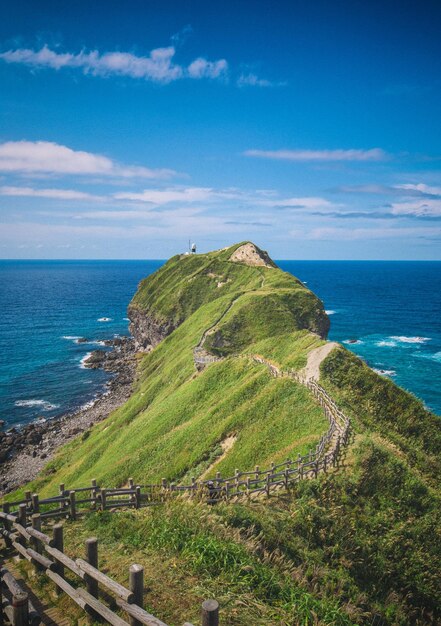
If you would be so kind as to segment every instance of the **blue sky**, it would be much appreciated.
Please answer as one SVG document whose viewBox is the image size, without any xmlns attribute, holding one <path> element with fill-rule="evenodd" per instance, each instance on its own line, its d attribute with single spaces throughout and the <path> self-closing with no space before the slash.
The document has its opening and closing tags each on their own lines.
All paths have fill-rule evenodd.
<svg viewBox="0 0 441 626">
<path fill-rule="evenodd" d="M 226 1 L 221 3 L 149 1 L 66 2 L 17 0 L 3 7 L 0 23 L 0 254 L 1 258 L 165 258 L 186 248 L 189 237 L 203 252 L 249 238 L 268 250 L 274 258 L 313 259 L 441 259 L 441 40 L 439 33 L 441 6 L 438 2 L 313 2 Z"/>
</svg>

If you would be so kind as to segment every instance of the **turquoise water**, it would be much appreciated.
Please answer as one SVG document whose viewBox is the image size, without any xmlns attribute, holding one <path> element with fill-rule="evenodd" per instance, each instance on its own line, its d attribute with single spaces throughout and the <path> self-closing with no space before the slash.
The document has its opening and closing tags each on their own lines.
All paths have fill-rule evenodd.
<svg viewBox="0 0 441 626">
<path fill-rule="evenodd" d="M 89 370 L 82 367 L 82 359 L 104 339 L 128 334 L 127 306 L 140 280 L 157 269 L 163 261 L 0 261 L 0 417 L 10 425 L 22 424 L 40 417 L 50 418 L 92 401 L 103 389 L 109 375 L 99 370 Z M 280 268 L 295 274 L 323 299 L 331 320 L 330 338 L 339 341 L 358 341 L 347 346 L 374 367 L 388 373 L 396 382 L 419 396 L 432 409 L 441 415 L 441 262 L 335 262 L 279 261 Z M 76 344 L 77 337 L 86 337 L 92 341 L 87 344 Z"/>
</svg>

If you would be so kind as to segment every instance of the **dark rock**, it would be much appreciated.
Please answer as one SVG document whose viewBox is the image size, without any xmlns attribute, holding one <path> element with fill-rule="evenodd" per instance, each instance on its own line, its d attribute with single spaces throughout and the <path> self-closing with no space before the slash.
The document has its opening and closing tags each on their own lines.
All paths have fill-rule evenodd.
<svg viewBox="0 0 441 626">
<path fill-rule="evenodd" d="M 176 324 L 170 321 L 157 321 L 154 317 L 149 315 L 147 311 L 142 311 L 132 306 L 128 308 L 128 316 L 130 320 L 129 329 L 135 340 L 136 349 L 141 350 L 149 350 L 156 345 L 175 330 L 179 324 Z"/>
<path fill-rule="evenodd" d="M 83 362 L 85 367 L 90 368 L 97 368 L 101 367 L 103 363 L 106 358 L 106 352 L 102 350 L 94 350 L 87 359 Z"/>
<path fill-rule="evenodd" d="M 80 344 L 84 343 L 88 343 L 89 341 L 89 339 L 82 337 L 81 337 L 76 340 L 76 343 Z"/>
</svg>

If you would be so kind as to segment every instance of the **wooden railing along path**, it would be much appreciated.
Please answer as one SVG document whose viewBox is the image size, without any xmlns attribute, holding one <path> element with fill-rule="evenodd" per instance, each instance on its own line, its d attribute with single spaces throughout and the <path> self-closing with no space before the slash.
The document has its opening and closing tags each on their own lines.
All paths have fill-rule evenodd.
<svg viewBox="0 0 441 626">
<path fill-rule="evenodd" d="M 55 518 L 76 520 L 82 514 L 96 510 L 115 510 L 119 508 L 138 508 L 157 504 L 170 497 L 182 494 L 211 503 L 244 497 L 269 496 L 283 488 L 287 489 L 301 480 L 317 477 L 319 473 L 339 465 L 342 449 L 349 442 L 350 422 L 327 392 L 314 380 L 304 380 L 293 370 L 283 371 L 262 357 L 254 355 L 246 357 L 266 366 L 273 377 L 288 377 L 307 386 L 322 407 L 329 422 L 329 428 L 322 436 L 315 449 L 304 455 L 261 470 L 257 465 L 253 471 L 236 470 L 233 476 L 223 478 L 219 472 L 213 480 L 193 480 L 188 485 L 177 485 L 164 479 L 160 484 L 138 485 L 130 478 L 126 487 L 103 488 L 93 479 L 90 486 L 68 489 L 61 483 L 58 495 L 40 499 L 38 494 L 27 491 L 21 500 L 4 503 L 0 518 L 4 526 L 0 533 L 7 547 L 33 563 L 39 572 L 43 572 L 64 592 L 91 615 L 99 616 L 114 626 L 128 626 L 129 622 L 125 621 L 114 612 L 114 607 L 127 613 L 131 625 L 166 626 L 162 621 L 142 609 L 143 569 L 138 565 L 130 566 L 128 590 L 98 570 L 97 540 L 93 538 L 86 540 L 86 560 L 69 558 L 63 551 L 63 530 L 60 524 L 53 526 L 51 538 L 40 530 L 43 522 Z M 12 600 L 4 609 L 13 626 L 38 623 L 35 609 L 29 604 L 29 599 L 6 570 L 2 570 L 2 579 Z M 212 599 L 202 604 L 202 626 L 218 626 L 218 603 Z M 84 583 L 86 588 L 73 586 L 64 576 L 66 568 Z M 109 607 L 99 599 L 99 584 L 105 589 L 107 600 L 110 592 L 114 597 Z M 0 615 L 0 626 L 4 618 Z M 186 622 L 183 626 L 192 626 Z"/>
<path fill-rule="evenodd" d="M 45 574 L 55 585 L 58 594 L 65 593 L 90 616 L 91 622 L 98 618 L 114 626 L 167 626 L 164 622 L 143 609 L 144 581 L 144 571 L 142 565 L 132 564 L 129 569 L 129 588 L 125 587 L 102 572 L 98 566 L 98 539 L 88 538 L 85 543 L 85 558 L 72 558 L 64 553 L 63 526 L 60 524 L 53 525 L 51 537 L 41 531 L 41 516 L 38 512 L 31 516 L 31 526 L 25 526 L 23 516 L 18 521 L 13 515 L 0 513 L 5 528 L 0 532 L 7 547 L 33 564 L 37 574 Z M 0 624 L 3 624 L 3 610 L 12 626 L 35 626 L 41 622 L 41 617 L 30 601 L 28 595 L 7 569 L 1 568 L 1 579 L 6 591 L 6 602 L 0 604 Z M 201 615 L 202 626 L 218 626 L 219 605 L 215 600 L 207 600 L 202 604 Z M 122 618 L 114 611 L 118 610 L 125 614 L 128 620 Z M 183 626 L 192 626 L 188 621 Z"/>
<path fill-rule="evenodd" d="M 24 499 L 3 504 L 3 513 L 21 521 L 24 526 L 32 514 L 40 513 L 42 521 L 48 518 L 69 518 L 75 520 L 79 515 L 95 510 L 112 510 L 120 508 L 139 508 L 160 503 L 166 499 L 181 494 L 186 494 L 190 497 L 212 503 L 225 500 L 264 495 L 269 496 L 280 489 L 289 487 L 304 479 L 316 478 L 321 471 L 325 472 L 331 467 L 338 467 L 342 449 L 348 442 L 350 430 L 350 421 L 338 407 L 326 391 L 315 380 L 303 381 L 322 407 L 329 422 L 329 428 L 321 437 L 315 449 L 311 450 L 305 455 L 298 455 L 296 459 L 288 459 L 278 464 L 271 463 L 269 468 L 261 469 L 257 466 L 251 471 L 236 470 L 233 476 L 224 477 L 218 472 L 214 479 L 200 480 L 192 479 L 190 484 L 179 485 L 164 479 L 158 484 L 137 485 L 131 477 L 126 487 L 106 488 L 98 485 L 96 480 L 92 480 L 90 486 L 66 489 L 65 484 L 60 484 L 59 493 L 47 498 L 40 499 L 38 494 L 33 494 L 29 491 L 25 492 Z M 268 366 L 272 375 L 279 377 L 290 377 L 298 381 L 300 376 L 294 371 L 283 372 L 260 357 L 254 356 L 253 359 Z"/>
</svg>

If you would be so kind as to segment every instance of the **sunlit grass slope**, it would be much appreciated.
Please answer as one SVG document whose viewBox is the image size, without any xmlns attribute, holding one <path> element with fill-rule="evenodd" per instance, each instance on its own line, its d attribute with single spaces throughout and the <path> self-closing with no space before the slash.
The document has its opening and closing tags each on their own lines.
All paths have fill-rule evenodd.
<svg viewBox="0 0 441 626">
<path fill-rule="evenodd" d="M 95 534 L 103 545 L 101 565 L 126 585 L 128 566 L 135 561 L 146 567 L 146 608 L 172 626 L 176 626 L 186 619 L 198 624 L 199 601 L 210 596 L 220 600 L 222 623 L 238 626 L 258 625 L 273 626 L 427 626 L 441 624 L 441 515 L 440 482 L 441 432 L 439 418 L 427 411 L 418 399 L 372 371 L 359 359 L 342 347 L 333 350 L 322 363 L 320 381 L 352 420 L 353 436 L 338 470 L 298 484 L 291 492 L 259 502 L 218 503 L 215 507 L 181 498 L 146 510 L 91 514 L 85 521 L 66 524 L 66 551 L 74 557 L 82 553 L 84 538 Z M 228 474 L 292 456 L 313 446 L 327 426 L 322 413 L 306 388 L 290 380 L 271 378 L 267 369 L 251 360 L 249 356 L 259 354 L 283 369 L 305 367 L 309 351 L 323 345 L 327 320 L 320 301 L 296 279 L 272 267 L 251 267 L 228 261 L 235 247 L 213 254 L 174 258 L 157 273 L 143 281 L 131 305 L 161 321 L 173 320 L 176 329 L 139 363 L 139 376 L 131 399 L 107 419 L 61 450 L 30 488 L 43 494 L 56 493 L 59 482 L 78 487 L 93 478 L 108 486 L 124 484 L 129 476 L 141 483 L 159 480 L 164 477 L 177 482 L 217 471 Z M 204 348 L 225 358 L 198 373 L 194 365 L 193 350 L 205 336 Z M 65 612 L 75 618 L 75 607 L 65 598 L 59 600 Z M 224 456 L 221 444 L 228 437 L 235 442 Z"/>
<path fill-rule="evenodd" d="M 251 266 L 229 260 L 236 249 L 249 243 L 245 242 L 223 250 L 202 255 L 176 256 L 171 258 L 162 268 L 141 282 L 129 308 L 147 313 L 158 322 L 172 322 L 176 325 L 181 323 L 195 312 L 199 307 L 217 300 L 227 298 L 229 303 L 247 294 L 256 296 L 250 303 L 249 298 L 241 299 L 240 306 L 235 306 L 234 310 L 241 310 L 248 318 L 234 338 L 242 343 L 250 332 L 261 322 L 255 307 L 264 308 L 267 313 L 266 319 L 270 319 L 269 312 L 277 320 L 272 327 L 279 335 L 283 328 L 290 330 L 304 328 L 325 335 L 330 325 L 320 300 L 295 277 L 275 267 Z"/>
<path fill-rule="evenodd" d="M 157 273 L 142 283 L 134 301 L 148 302 L 148 307 L 183 320 L 176 330 L 140 360 L 138 381 L 131 399 L 110 417 L 63 448 L 32 486 L 43 493 L 53 493 L 61 481 L 70 486 L 84 484 L 94 477 L 107 486 L 123 485 L 130 476 L 141 484 L 166 478 L 175 482 L 204 474 L 218 460 L 215 470 L 232 475 L 235 469 L 250 470 L 257 464 L 264 467 L 314 447 L 328 425 L 322 411 L 307 389 L 291 380 L 271 378 L 266 367 L 250 360 L 247 355 L 257 353 L 267 356 L 282 356 L 283 365 L 300 368 L 305 364 L 308 351 L 323 342 L 319 336 L 310 332 L 307 327 L 315 328 L 317 317 L 326 319 L 321 302 L 295 278 L 273 267 L 253 267 L 228 261 L 233 249 L 196 257 L 175 257 Z M 198 372 L 194 366 L 193 351 L 209 328 L 218 330 L 228 339 L 227 358 Z M 207 274 L 216 274 L 215 299 L 205 287 Z M 221 444 L 228 436 L 235 439 L 234 445 L 220 460 Z M 151 282 L 155 287 L 156 299 L 150 294 Z M 202 284 L 195 289 L 198 279 Z"/>
</svg>

